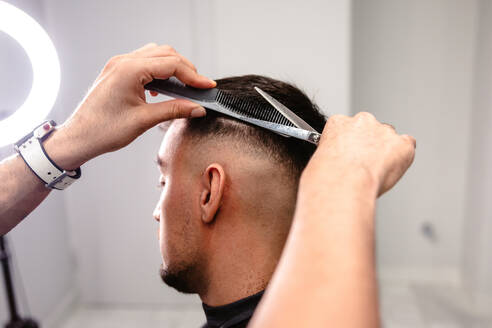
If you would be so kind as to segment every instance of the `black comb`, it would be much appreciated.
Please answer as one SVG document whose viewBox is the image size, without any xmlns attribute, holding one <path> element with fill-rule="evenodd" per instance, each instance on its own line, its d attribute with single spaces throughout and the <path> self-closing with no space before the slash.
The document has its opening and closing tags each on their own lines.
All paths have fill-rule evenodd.
<svg viewBox="0 0 492 328">
<path fill-rule="evenodd" d="M 310 142 L 317 145 L 320 139 L 320 134 L 314 131 L 305 130 L 297 127 L 281 113 L 275 108 L 266 102 L 245 100 L 217 88 L 209 89 L 199 89 L 187 86 L 172 76 L 171 78 L 164 80 L 156 79 L 144 86 L 146 90 L 154 91 L 175 98 L 188 99 L 206 108 L 253 125 L 269 130 L 285 137 L 292 137 Z"/>
<path fill-rule="evenodd" d="M 295 125 L 291 122 L 267 102 L 258 100 L 258 101 L 245 100 L 224 90 L 216 88 L 210 89 L 200 89 L 187 86 L 177 79 L 172 77 L 164 80 L 160 79 L 155 79 L 151 82 L 145 85 L 145 89 L 157 92 L 175 98 L 187 99 L 199 104 L 204 107 L 244 121 L 250 121 L 242 119 L 244 116 L 258 120 L 274 123 L 286 126 L 295 127 Z"/>
</svg>

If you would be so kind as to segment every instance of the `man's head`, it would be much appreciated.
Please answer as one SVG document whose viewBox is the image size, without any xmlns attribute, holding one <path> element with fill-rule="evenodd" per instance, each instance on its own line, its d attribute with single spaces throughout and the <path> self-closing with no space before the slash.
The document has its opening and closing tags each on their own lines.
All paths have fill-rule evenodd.
<svg viewBox="0 0 492 328">
<path fill-rule="evenodd" d="M 258 270 L 265 269 L 265 260 L 274 267 L 284 244 L 294 212 L 298 181 L 301 173 L 315 149 L 313 145 L 297 139 L 284 137 L 271 132 L 221 115 L 209 110 L 204 118 L 175 120 L 168 127 L 158 157 L 161 173 L 162 193 L 153 216 L 160 222 L 160 242 L 163 264 L 161 275 L 166 283 L 183 292 L 205 294 L 220 274 L 221 266 L 227 264 L 240 273 L 241 263 L 258 264 Z M 322 131 L 325 121 L 315 105 L 298 89 L 286 83 L 261 76 L 250 75 L 217 80 L 217 87 L 245 101 L 264 102 L 252 87 L 257 86 L 270 94 L 292 110 L 318 131 Z"/>
</svg>

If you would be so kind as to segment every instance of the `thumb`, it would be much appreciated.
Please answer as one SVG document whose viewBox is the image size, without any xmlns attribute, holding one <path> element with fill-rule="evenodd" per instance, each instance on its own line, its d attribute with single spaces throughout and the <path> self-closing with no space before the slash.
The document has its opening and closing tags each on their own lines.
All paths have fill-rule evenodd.
<svg viewBox="0 0 492 328">
<path fill-rule="evenodd" d="M 144 112 L 145 118 L 145 122 L 152 126 L 156 125 L 165 121 L 181 118 L 193 118 L 202 117 L 206 115 L 205 109 L 201 106 L 197 104 L 187 100 L 181 99 L 175 99 L 167 101 L 158 103 L 146 104 Z"/>
</svg>

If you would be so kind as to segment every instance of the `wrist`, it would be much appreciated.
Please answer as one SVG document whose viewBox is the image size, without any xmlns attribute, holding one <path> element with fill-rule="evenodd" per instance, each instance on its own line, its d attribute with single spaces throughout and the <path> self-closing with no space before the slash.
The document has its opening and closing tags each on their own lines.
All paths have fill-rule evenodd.
<svg viewBox="0 0 492 328">
<path fill-rule="evenodd" d="M 360 166 L 337 165 L 332 163 L 326 165 L 322 165 L 309 163 L 308 167 L 303 172 L 300 179 L 300 188 L 310 191 L 326 193 L 328 191 L 340 191 L 355 192 L 366 195 L 369 198 L 376 200 L 379 186 L 377 179 L 370 172 L 367 168 Z"/>
<path fill-rule="evenodd" d="M 55 163 L 64 170 L 74 170 L 82 165 L 86 161 L 81 154 L 81 148 L 78 144 L 76 139 L 72 138 L 65 127 L 61 126 L 56 129 L 44 142 L 43 145 L 46 152 Z"/>
<path fill-rule="evenodd" d="M 308 167 L 303 173 L 300 180 L 297 204 L 298 207 L 307 210 L 305 217 L 323 217 L 323 221 L 330 217 L 335 218 L 339 215 L 332 215 L 332 211 L 353 212 L 354 215 L 347 215 L 357 220 L 361 219 L 364 224 L 373 225 L 373 214 L 376 202 L 378 190 L 378 182 L 365 168 L 361 167 L 338 166 L 331 164 L 317 167 Z M 317 213 L 324 213 L 322 216 Z"/>
</svg>

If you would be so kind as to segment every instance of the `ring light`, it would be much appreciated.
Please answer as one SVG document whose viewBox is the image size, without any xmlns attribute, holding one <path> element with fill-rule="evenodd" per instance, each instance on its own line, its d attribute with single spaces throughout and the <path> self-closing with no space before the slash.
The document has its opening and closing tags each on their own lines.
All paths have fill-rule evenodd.
<svg viewBox="0 0 492 328">
<path fill-rule="evenodd" d="M 9 144 L 13 143 L 19 139 L 41 122 L 45 118 L 52 108 L 55 102 L 60 86 L 60 66 L 58 56 L 55 48 L 51 40 L 43 28 L 32 18 L 21 10 L 3 1 L 0 1 L 0 30 L 9 35 L 21 45 L 31 62 L 33 73 L 33 81 L 30 93 L 22 105 L 11 115 L 0 121 L 0 147 Z"/>
</svg>

